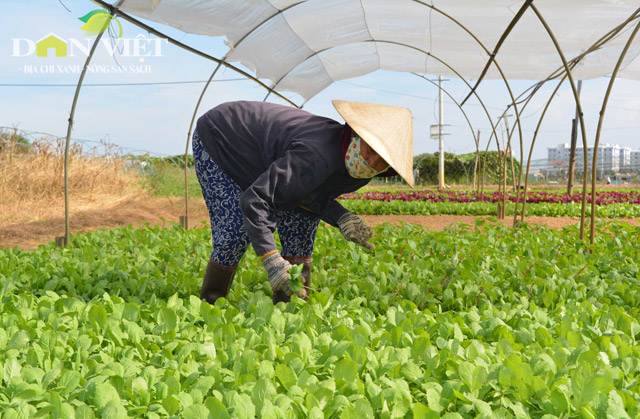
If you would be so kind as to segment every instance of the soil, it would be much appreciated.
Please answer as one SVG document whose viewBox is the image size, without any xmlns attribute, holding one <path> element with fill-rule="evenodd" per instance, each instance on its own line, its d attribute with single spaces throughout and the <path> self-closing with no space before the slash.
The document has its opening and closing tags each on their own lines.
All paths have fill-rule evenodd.
<svg viewBox="0 0 640 419">
<path fill-rule="evenodd" d="M 99 229 L 110 229 L 130 225 L 137 227 L 147 224 L 164 226 L 168 227 L 177 222 L 184 213 L 184 203 L 181 199 L 138 197 L 130 197 L 107 205 L 103 202 L 96 202 L 92 205 L 85 203 L 72 213 L 70 220 L 70 229 L 72 234 L 80 232 L 89 232 Z M 23 250 L 32 250 L 43 244 L 53 241 L 55 237 L 64 235 L 64 214 L 58 216 L 35 219 L 31 216 L 5 218 L 0 225 L 0 248 L 12 248 L 17 247 Z M 407 223 L 419 224 L 430 229 L 441 231 L 452 224 L 460 222 L 472 225 L 476 218 L 487 218 L 472 216 L 440 215 L 427 216 L 415 215 L 363 215 L 363 219 L 372 226 L 387 222 L 394 224 Z M 578 217 L 528 217 L 524 220 L 531 224 L 545 225 L 558 230 L 580 222 Z M 205 203 L 200 200 L 195 200 L 190 203 L 189 227 L 195 227 L 210 223 Z M 639 227 L 640 223 L 638 219 L 617 219 Z M 498 220 L 506 226 L 513 226 L 513 217 L 508 217 L 504 220 Z"/>
</svg>

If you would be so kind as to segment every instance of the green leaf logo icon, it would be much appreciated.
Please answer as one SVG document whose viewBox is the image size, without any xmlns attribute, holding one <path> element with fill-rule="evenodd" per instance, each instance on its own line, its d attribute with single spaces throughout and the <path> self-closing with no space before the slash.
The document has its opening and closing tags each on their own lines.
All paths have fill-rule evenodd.
<svg viewBox="0 0 640 419">
<path fill-rule="evenodd" d="M 85 36 L 95 36 L 107 30 L 110 25 L 112 20 L 118 23 L 119 31 L 118 38 L 122 37 L 123 31 L 122 26 L 118 20 L 107 12 L 100 9 L 96 9 L 79 18 L 82 22 L 86 23 L 79 29 L 86 31 Z"/>
</svg>

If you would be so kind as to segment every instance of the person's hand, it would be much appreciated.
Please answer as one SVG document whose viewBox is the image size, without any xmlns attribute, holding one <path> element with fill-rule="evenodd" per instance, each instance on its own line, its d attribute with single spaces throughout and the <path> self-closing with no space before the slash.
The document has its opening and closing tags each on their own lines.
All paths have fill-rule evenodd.
<svg viewBox="0 0 640 419">
<path fill-rule="evenodd" d="M 373 229 L 366 225 L 364 221 L 359 217 L 351 213 L 347 213 L 340 217 L 337 223 L 340 230 L 345 239 L 358 244 L 370 250 L 374 250 L 375 248 L 374 244 L 369 242 L 373 235 Z"/>
<path fill-rule="evenodd" d="M 304 299 L 308 294 L 304 288 L 296 294 L 290 287 L 290 275 L 289 271 L 292 266 L 289 262 L 282 257 L 279 251 L 275 251 L 264 256 L 263 255 L 262 262 L 263 266 L 267 272 L 268 278 L 273 292 L 278 291 L 283 291 L 288 296 L 295 294 Z"/>
</svg>

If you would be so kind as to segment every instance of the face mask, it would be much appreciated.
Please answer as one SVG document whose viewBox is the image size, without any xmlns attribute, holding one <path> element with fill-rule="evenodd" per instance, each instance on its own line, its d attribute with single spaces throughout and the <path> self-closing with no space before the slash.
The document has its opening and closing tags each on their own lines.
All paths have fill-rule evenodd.
<svg viewBox="0 0 640 419">
<path fill-rule="evenodd" d="M 361 179 L 366 178 L 371 178 L 388 169 L 386 168 L 380 171 L 376 171 L 362 156 L 360 150 L 360 143 L 361 139 L 357 136 L 353 136 L 350 143 L 345 156 L 345 165 L 347 170 L 352 177 Z"/>
</svg>

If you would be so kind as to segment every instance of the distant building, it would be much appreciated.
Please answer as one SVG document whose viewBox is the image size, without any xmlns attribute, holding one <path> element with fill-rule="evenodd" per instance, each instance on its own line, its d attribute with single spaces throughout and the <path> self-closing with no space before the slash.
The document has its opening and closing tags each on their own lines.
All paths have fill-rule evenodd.
<svg viewBox="0 0 640 419">
<path fill-rule="evenodd" d="M 640 150 L 631 150 L 630 155 L 630 166 L 633 171 L 640 171 Z"/>
<path fill-rule="evenodd" d="M 640 170 L 640 150 L 635 151 L 630 148 L 612 144 L 603 144 L 598 147 L 598 170 L 610 172 L 618 172 L 626 170 Z M 569 144 L 565 143 L 557 146 L 548 148 L 548 160 L 551 167 L 557 167 L 558 164 L 553 165 L 552 162 L 563 161 L 568 164 L 570 155 L 570 148 Z M 582 171 L 584 166 L 584 156 L 583 147 L 576 147 L 575 166 L 575 170 Z M 587 155 L 589 167 L 591 167 L 593 158 L 593 147 L 588 147 Z"/>
<path fill-rule="evenodd" d="M 623 170 L 630 167 L 631 165 L 631 153 L 632 149 L 629 147 L 620 147 L 620 166 Z"/>
</svg>

